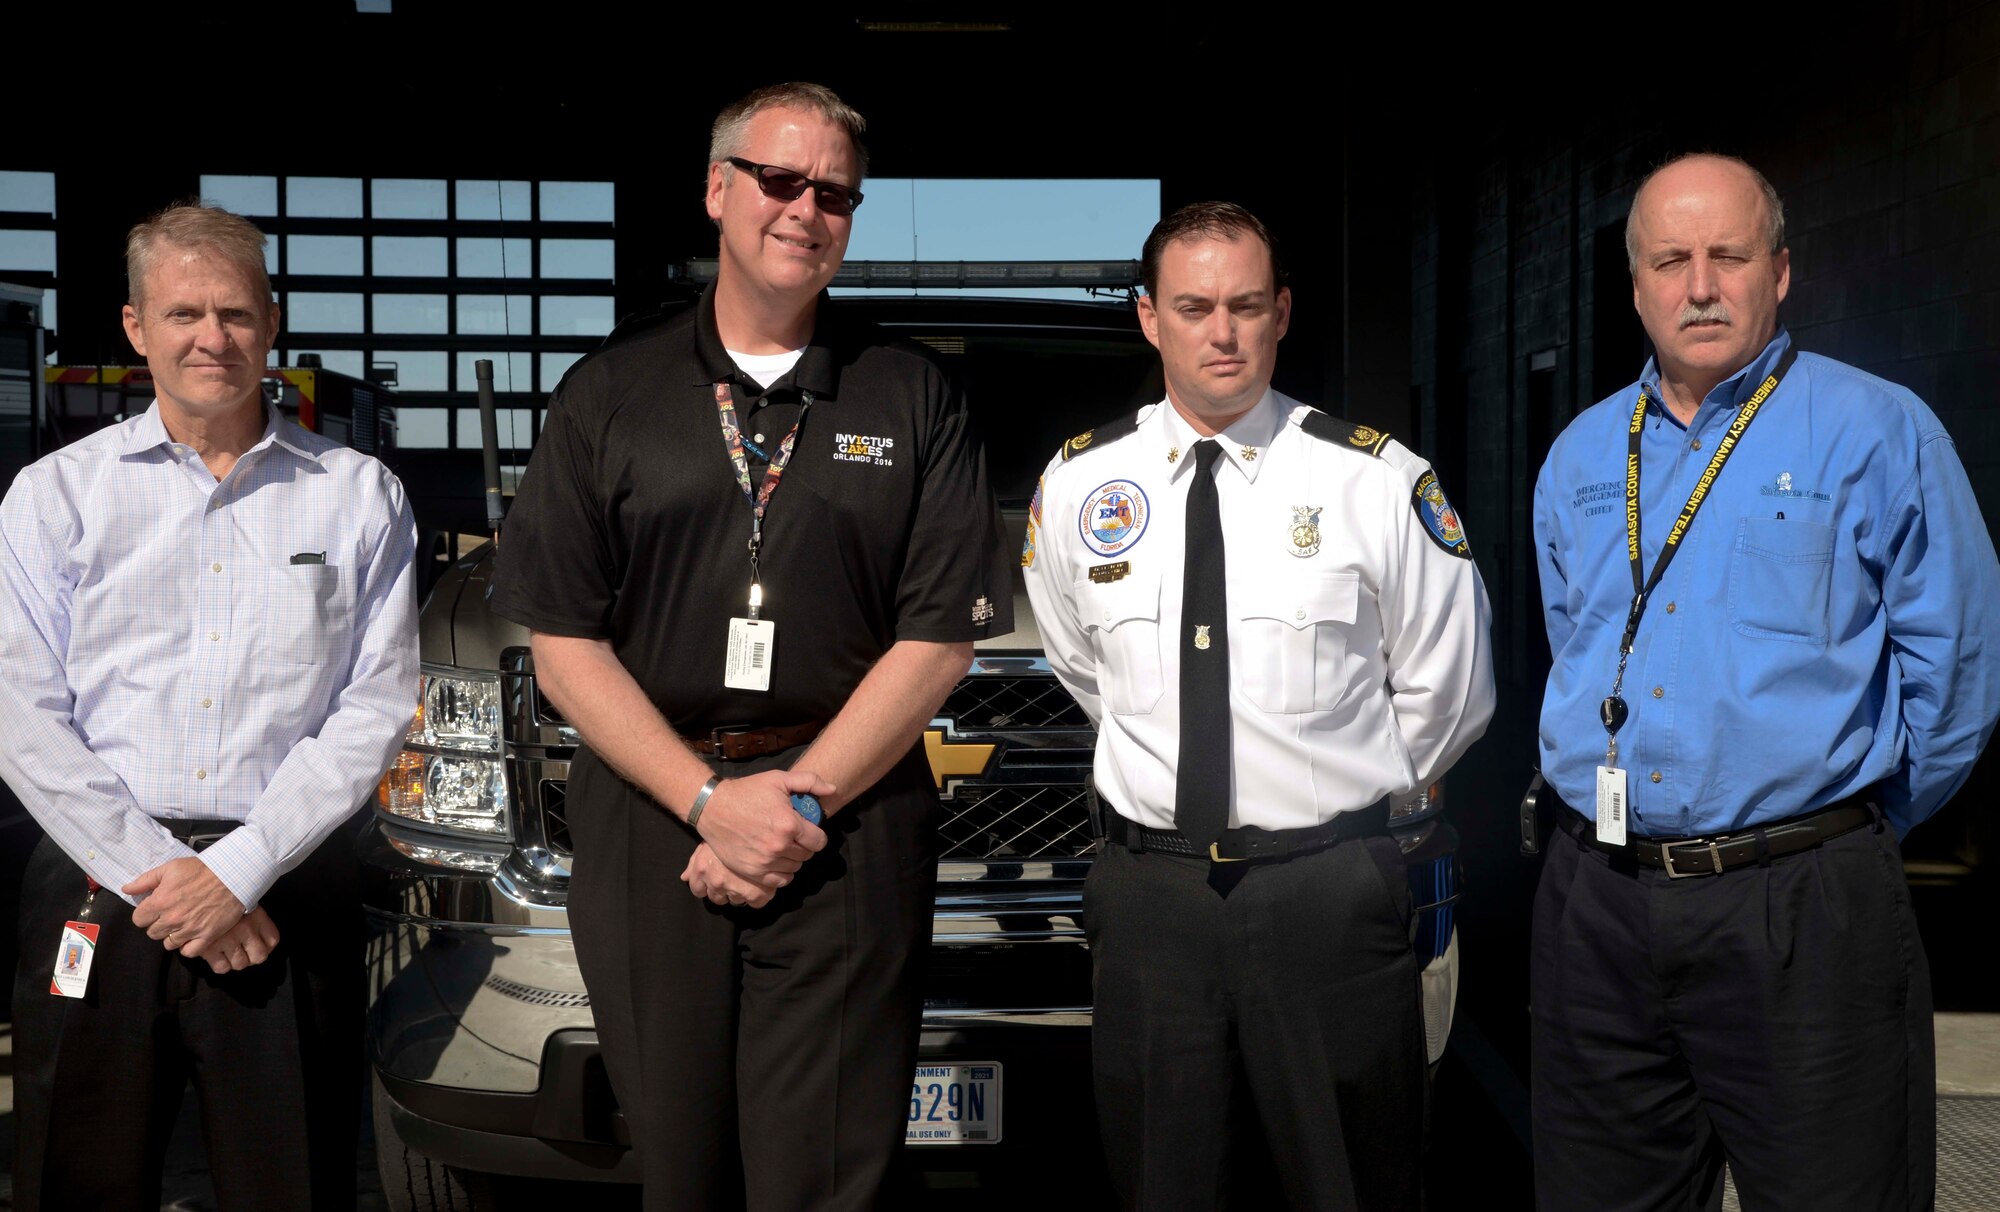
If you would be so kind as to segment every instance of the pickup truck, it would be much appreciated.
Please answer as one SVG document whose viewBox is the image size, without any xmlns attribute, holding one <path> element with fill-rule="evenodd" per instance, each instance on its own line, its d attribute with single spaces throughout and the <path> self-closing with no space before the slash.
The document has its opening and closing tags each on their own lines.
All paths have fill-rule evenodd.
<svg viewBox="0 0 2000 1212">
<path fill-rule="evenodd" d="M 377 1151 L 389 1206 L 424 1210 L 488 1205 L 504 1177 L 636 1182 L 628 1134 L 606 1075 L 565 918 L 565 890 L 575 867 L 565 810 L 566 777 L 579 737 L 538 690 L 526 633 L 488 610 L 493 548 L 488 544 L 450 561 L 422 607 L 423 705 L 360 838 L 371 932 L 368 1040 L 374 1071 Z M 1006 1170 L 1009 1157 L 1097 1157 L 1088 1054 L 1092 968 L 1079 923 L 1081 886 L 1093 856 L 1088 781 L 1095 737 L 1088 719 L 1052 676 L 1017 572 L 1014 632 L 988 640 L 921 739 L 937 785 L 942 842 L 918 1067 L 912 1076 L 905 1141 L 935 1168 L 939 1150 L 978 1154 L 963 1166 Z M 990 472 L 1017 545 L 1039 473 L 1063 439 L 1163 396 L 1158 357 L 1140 334 L 1131 301 L 904 296 L 842 299 L 888 329 L 936 348 L 966 387 L 986 439 Z M 1427 787 L 1395 806 L 1395 827 L 1413 861 L 1434 1062 L 1449 1026 L 1456 969 L 1453 834 L 1437 817 L 1442 797 Z"/>
</svg>

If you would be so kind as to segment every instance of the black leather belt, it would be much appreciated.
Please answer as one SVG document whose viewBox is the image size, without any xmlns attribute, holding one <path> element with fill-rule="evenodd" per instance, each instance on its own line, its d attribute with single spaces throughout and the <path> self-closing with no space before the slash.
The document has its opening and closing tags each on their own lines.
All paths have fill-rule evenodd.
<svg viewBox="0 0 2000 1212">
<path fill-rule="evenodd" d="M 1155 829 L 1130 821 L 1106 803 L 1102 811 L 1105 840 L 1136 852 L 1154 851 L 1178 856 L 1204 858 L 1216 862 L 1269 861 L 1325 848 L 1352 837 L 1386 833 L 1388 813 L 1386 800 L 1359 811 L 1344 812 L 1316 826 L 1273 831 L 1249 826 L 1225 830 L 1218 842 L 1202 850 L 1178 831 Z"/>
<path fill-rule="evenodd" d="M 825 728 L 826 721 L 815 721 L 789 726 L 765 728 L 727 727 L 712 729 L 706 737 L 687 737 L 684 742 L 697 753 L 732 761 L 743 760 L 780 752 L 810 742 Z"/>
<path fill-rule="evenodd" d="M 1595 824 L 1557 798 L 1562 827 L 1587 845 L 1651 868 L 1665 870 L 1671 878 L 1708 876 L 1815 848 L 1825 842 L 1876 821 L 1880 810 L 1869 801 L 1873 789 L 1805 814 L 1727 834 L 1710 837 L 1676 838 L 1633 837 L 1624 845 L 1611 845 L 1598 839 Z"/>
<path fill-rule="evenodd" d="M 205 849 L 243 824 L 242 820 L 222 819 L 180 818 L 172 819 L 154 818 L 177 839 L 197 851 Z"/>
</svg>

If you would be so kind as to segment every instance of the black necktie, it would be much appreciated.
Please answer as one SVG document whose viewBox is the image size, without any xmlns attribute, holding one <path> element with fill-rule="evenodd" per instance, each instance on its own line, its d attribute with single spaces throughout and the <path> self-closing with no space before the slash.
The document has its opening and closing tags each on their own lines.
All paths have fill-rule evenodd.
<svg viewBox="0 0 2000 1212">
<path fill-rule="evenodd" d="M 1187 496 L 1184 580 L 1181 605 L 1179 733 L 1175 819 L 1178 830 L 1204 850 L 1219 838 L 1227 824 L 1231 787 L 1232 751 L 1224 545 L 1214 468 L 1222 450 L 1215 440 L 1205 438 L 1192 447 L 1195 465 Z"/>
</svg>

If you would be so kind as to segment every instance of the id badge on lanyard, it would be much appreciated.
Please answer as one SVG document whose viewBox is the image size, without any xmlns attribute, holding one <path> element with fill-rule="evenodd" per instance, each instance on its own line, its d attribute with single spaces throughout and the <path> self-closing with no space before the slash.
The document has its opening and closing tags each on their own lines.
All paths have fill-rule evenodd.
<svg viewBox="0 0 2000 1212">
<path fill-rule="evenodd" d="M 64 923 L 53 969 L 50 995 L 79 999 L 85 997 L 100 926 L 89 918 L 99 886 L 95 880 L 87 878 L 87 894 L 78 918 Z"/>
<path fill-rule="evenodd" d="M 730 618 L 723 683 L 725 688 L 769 692 L 776 638 L 774 622 L 760 617 L 763 603 L 760 569 L 762 524 L 768 507 L 792 455 L 796 440 L 813 400 L 812 392 L 803 392 L 800 416 L 771 458 L 761 488 L 753 491 L 742 436 L 737 421 L 733 390 L 726 380 L 713 385 L 725 445 L 735 469 L 737 481 L 752 509 L 752 529 L 748 544 L 750 575 L 747 615 Z"/>
<path fill-rule="evenodd" d="M 1775 369 L 1740 407 L 1736 418 L 1722 437 L 1684 507 L 1669 530 L 1649 576 L 1642 572 L 1639 503 L 1641 443 L 1649 398 L 1643 389 L 1638 397 L 1628 429 L 1626 539 L 1634 593 L 1619 646 L 1619 659 L 1611 693 L 1600 703 L 1600 719 L 1607 733 L 1606 764 L 1597 767 L 1596 794 L 1597 839 L 1613 846 L 1627 842 L 1628 795 L 1627 772 L 1619 766 L 1617 734 L 1629 715 L 1629 708 L 1622 696 L 1622 683 L 1643 615 L 1650 599 L 1724 467 L 1766 401 L 1776 389 L 1798 354 L 1795 346 L 1787 349 Z"/>
</svg>

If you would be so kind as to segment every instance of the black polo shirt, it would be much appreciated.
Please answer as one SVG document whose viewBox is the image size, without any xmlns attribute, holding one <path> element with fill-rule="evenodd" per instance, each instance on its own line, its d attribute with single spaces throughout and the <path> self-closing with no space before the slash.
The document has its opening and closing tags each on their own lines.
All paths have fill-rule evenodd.
<svg viewBox="0 0 2000 1212">
<path fill-rule="evenodd" d="M 980 445 L 967 410 L 933 351 L 842 315 L 837 303 L 821 297 L 814 336 L 792 371 L 765 390 L 734 367 L 715 328 L 712 285 L 695 306 L 673 320 L 596 353 L 574 366 L 550 402 L 547 424 L 519 488 L 499 549 L 493 609 L 538 632 L 609 640 L 619 658 L 678 732 L 729 726 L 768 726 L 832 718 L 874 663 L 899 639 L 958 643 L 1012 628 L 1007 555 Z M 764 521 L 761 567 L 765 617 L 777 627 L 769 693 L 723 687 L 728 621 L 747 612 L 751 512 L 724 444 L 713 384 L 731 381 L 744 434 L 763 433 L 771 454 L 799 415 L 803 392 L 813 399 Z M 751 485 L 761 489 L 763 465 L 755 463 Z"/>
</svg>

